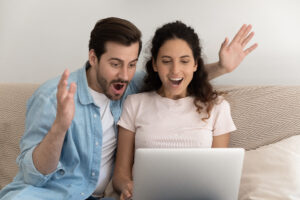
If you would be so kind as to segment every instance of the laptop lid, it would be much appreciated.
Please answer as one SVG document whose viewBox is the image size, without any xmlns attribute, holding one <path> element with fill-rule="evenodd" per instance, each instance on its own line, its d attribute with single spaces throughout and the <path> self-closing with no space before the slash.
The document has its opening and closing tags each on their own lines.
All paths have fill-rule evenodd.
<svg viewBox="0 0 300 200">
<path fill-rule="evenodd" d="M 135 157 L 133 173 L 133 183 L 134 181 L 133 196 L 133 200 L 175 200 L 179 199 L 183 200 L 237 200 L 244 156 L 244 149 L 238 148 L 202 148 L 192 149 L 187 148 L 183 149 L 137 149 L 135 153 Z"/>
</svg>

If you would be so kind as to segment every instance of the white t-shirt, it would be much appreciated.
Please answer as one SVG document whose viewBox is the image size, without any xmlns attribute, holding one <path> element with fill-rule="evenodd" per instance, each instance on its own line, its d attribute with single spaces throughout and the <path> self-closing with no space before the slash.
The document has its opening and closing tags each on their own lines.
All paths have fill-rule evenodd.
<svg viewBox="0 0 300 200">
<path fill-rule="evenodd" d="M 214 106 L 211 111 L 210 118 L 205 121 L 201 119 L 208 115 L 205 113 L 198 113 L 194 104 L 194 98 L 190 96 L 176 100 L 162 97 L 155 92 L 146 92 L 128 96 L 124 104 L 122 114 L 118 125 L 135 133 L 135 148 L 200 148 L 210 148 L 212 145 L 213 136 L 218 136 L 236 130 L 236 128 L 232 120 L 229 103 L 220 96 L 218 100 L 219 103 Z"/>
<path fill-rule="evenodd" d="M 103 133 L 102 140 L 102 150 L 101 163 L 100 172 L 96 189 L 94 193 L 92 194 L 96 195 L 100 195 L 103 194 L 105 189 L 108 184 L 109 183 L 112 172 L 115 151 L 117 143 L 116 134 L 113 126 L 114 124 L 114 120 L 110 110 L 110 101 L 104 94 L 96 92 L 90 88 L 90 91 L 96 105 L 100 107 L 100 112 L 102 124 Z"/>
</svg>

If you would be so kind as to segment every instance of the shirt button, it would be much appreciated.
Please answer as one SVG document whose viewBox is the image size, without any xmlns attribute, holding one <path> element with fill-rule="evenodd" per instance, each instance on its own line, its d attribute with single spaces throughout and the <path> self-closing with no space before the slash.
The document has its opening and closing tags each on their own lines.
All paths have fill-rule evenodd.
<svg viewBox="0 0 300 200">
<path fill-rule="evenodd" d="M 64 175 L 65 173 L 63 169 L 60 169 L 59 171 L 60 175 Z"/>
<path fill-rule="evenodd" d="M 97 116 L 98 115 L 94 114 L 94 118 L 97 118 Z"/>
<path fill-rule="evenodd" d="M 80 194 L 82 195 L 86 194 L 82 192 Z"/>
<path fill-rule="evenodd" d="M 92 176 L 95 176 L 95 172 L 92 172 Z"/>
<path fill-rule="evenodd" d="M 97 147 L 99 143 L 97 142 L 95 144 Z"/>
</svg>

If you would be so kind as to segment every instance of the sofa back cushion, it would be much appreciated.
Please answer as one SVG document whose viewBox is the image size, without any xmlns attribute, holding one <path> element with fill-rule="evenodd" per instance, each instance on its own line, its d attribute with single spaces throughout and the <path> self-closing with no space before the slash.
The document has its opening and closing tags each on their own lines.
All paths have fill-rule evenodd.
<svg viewBox="0 0 300 200">
<path fill-rule="evenodd" d="M 16 163 L 16 159 L 19 153 L 19 143 L 20 139 L 23 134 L 24 130 L 24 124 L 26 108 L 26 103 L 28 99 L 33 93 L 38 86 L 37 84 L 0 84 L 0 159 L 0 189 L 10 182 L 17 173 L 18 167 Z"/>
<path fill-rule="evenodd" d="M 231 134 L 230 147 L 241 147 L 247 149 L 245 150 L 255 149 L 261 146 L 276 142 L 294 135 L 300 134 L 300 86 L 226 86 L 219 89 L 228 93 L 227 98 L 231 106 L 233 120 L 238 129 Z"/>
</svg>

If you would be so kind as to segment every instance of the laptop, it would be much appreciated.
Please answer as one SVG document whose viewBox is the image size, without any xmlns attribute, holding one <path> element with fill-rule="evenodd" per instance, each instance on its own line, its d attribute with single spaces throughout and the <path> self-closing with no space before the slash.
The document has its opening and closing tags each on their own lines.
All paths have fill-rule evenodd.
<svg viewBox="0 0 300 200">
<path fill-rule="evenodd" d="M 201 148 L 193 149 L 186 148 L 184 149 L 137 149 L 135 153 L 135 158 L 133 170 L 133 200 L 220 200 L 238 200 L 238 195 L 244 156 L 244 149 L 240 148 Z"/>
</svg>

